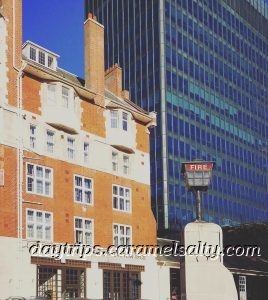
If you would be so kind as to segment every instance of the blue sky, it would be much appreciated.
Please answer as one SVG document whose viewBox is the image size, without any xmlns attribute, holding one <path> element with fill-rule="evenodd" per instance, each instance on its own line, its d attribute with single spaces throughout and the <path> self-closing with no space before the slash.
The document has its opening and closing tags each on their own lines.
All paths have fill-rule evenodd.
<svg viewBox="0 0 268 300">
<path fill-rule="evenodd" d="M 84 44 L 83 31 L 84 9 L 84 0 L 31 0 L 23 0 L 23 41 L 30 40 L 60 55 L 59 65 L 63 68 L 84 78 Z"/>
<path fill-rule="evenodd" d="M 83 32 L 84 10 L 84 0 L 66 0 L 62 1 L 56 0 L 23 0 L 23 41 L 30 40 L 60 55 L 59 66 L 84 78 L 84 70 L 83 66 L 84 60 L 84 37 Z"/>
</svg>

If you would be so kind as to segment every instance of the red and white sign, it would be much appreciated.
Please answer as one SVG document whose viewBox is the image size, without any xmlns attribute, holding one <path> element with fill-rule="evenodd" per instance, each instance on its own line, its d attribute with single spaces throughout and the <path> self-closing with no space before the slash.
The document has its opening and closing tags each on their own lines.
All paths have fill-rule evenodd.
<svg viewBox="0 0 268 300">
<path fill-rule="evenodd" d="M 196 164 L 185 164 L 185 168 L 187 172 L 202 171 L 211 171 L 213 167 L 213 163 L 200 163 Z"/>
</svg>

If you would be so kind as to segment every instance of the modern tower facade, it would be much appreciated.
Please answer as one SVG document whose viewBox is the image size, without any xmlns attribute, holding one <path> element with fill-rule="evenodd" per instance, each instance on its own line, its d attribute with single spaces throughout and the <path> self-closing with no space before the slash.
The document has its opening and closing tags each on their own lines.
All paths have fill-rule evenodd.
<svg viewBox="0 0 268 300">
<path fill-rule="evenodd" d="M 216 166 L 209 195 L 203 195 L 204 219 L 224 225 L 233 225 L 241 223 L 268 221 L 267 162 L 267 135 L 268 131 L 267 118 L 268 76 L 268 6 L 265 1 L 205 0 L 200 1 L 192 0 L 85 0 L 86 14 L 91 11 L 105 27 L 106 59 L 106 66 L 117 63 L 124 68 L 123 79 L 124 88 L 129 89 L 131 99 L 146 110 L 155 110 L 158 114 L 158 125 L 151 136 L 151 165 L 152 205 L 157 221 L 159 230 L 175 230 L 195 218 L 195 199 L 186 190 L 180 170 L 181 163 L 186 160 L 201 159 L 216 161 Z"/>
</svg>

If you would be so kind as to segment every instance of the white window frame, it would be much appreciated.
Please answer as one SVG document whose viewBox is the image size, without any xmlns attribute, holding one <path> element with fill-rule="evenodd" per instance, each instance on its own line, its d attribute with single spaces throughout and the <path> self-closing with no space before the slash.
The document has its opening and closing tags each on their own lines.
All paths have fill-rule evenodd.
<svg viewBox="0 0 268 300">
<path fill-rule="evenodd" d="M 112 129 L 116 129 L 118 128 L 119 120 L 119 111 L 117 110 L 110 110 L 110 126 Z"/>
<path fill-rule="evenodd" d="M 116 151 L 112 150 L 112 171 L 114 172 L 118 172 L 118 168 L 119 170 L 118 165 L 119 155 L 118 151 Z"/>
<path fill-rule="evenodd" d="M 42 51 L 43 50 L 38 50 L 38 62 L 40 65 L 47 66 L 46 63 L 46 52 Z M 42 59 L 43 63 L 41 61 Z M 44 62 L 43 60 L 44 58 Z"/>
<path fill-rule="evenodd" d="M 75 160 L 75 138 L 71 137 L 72 136 L 67 136 L 67 158 L 70 160 Z M 73 142 L 73 143 L 71 146 L 69 143 L 70 140 L 74 141 Z"/>
<path fill-rule="evenodd" d="M 70 103 L 71 105 L 70 101 L 71 97 L 70 96 L 71 90 L 70 88 L 63 85 L 61 87 L 61 92 L 62 106 L 67 109 L 71 108 L 70 107 Z M 64 91 L 67 91 L 67 94 L 64 94 Z"/>
<path fill-rule="evenodd" d="M 53 169 L 48 167 L 31 163 L 26 163 L 26 192 L 30 194 L 34 194 L 46 197 L 53 198 Z M 41 193 L 37 192 L 37 182 L 38 180 L 42 182 L 42 188 L 43 192 Z M 41 177 L 37 177 L 37 171 L 36 173 L 37 168 L 42 168 L 43 172 L 43 176 Z M 46 187 L 46 183 L 49 183 L 50 185 L 50 194 L 45 194 Z M 32 179 L 33 191 L 30 191 L 29 189 L 28 180 L 31 179 Z M 28 173 L 28 167 L 29 165 L 33 166 L 33 175 L 29 174 Z M 51 171 L 50 172 L 50 178 L 45 178 L 45 175 L 47 170 Z"/>
<path fill-rule="evenodd" d="M 31 60 L 36 62 L 37 61 L 37 57 L 38 53 L 37 49 L 31 46 L 30 45 L 29 53 L 29 57 Z M 34 58 L 31 57 L 32 53 L 34 53 Z"/>
<path fill-rule="evenodd" d="M 29 144 L 31 149 L 35 149 L 36 147 L 36 136 L 37 126 L 33 124 L 30 124 L 30 129 L 29 127 L 30 135 L 30 142 Z M 33 129 L 35 130 L 32 130 Z"/>
<path fill-rule="evenodd" d="M 53 222 L 53 212 L 46 211 L 33 209 L 27 208 L 26 211 L 26 239 L 31 240 L 48 241 L 52 242 L 53 240 L 53 233 L 54 229 Z M 42 238 L 38 237 L 37 236 L 37 228 L 38 226 L 42 226 Z M 46 239 L 46 228 L 49 228 L 50 226 L 51 233 L 50 231 L 51 239 Z M 29 235 L 28 227 L 33 225 L 33 237 Z M 29 210 L 33 212 L 33 220 L 29 220 L 28 214 Z M 45 217 L 47 214 L 50 215 L 50 222 L 46 224 L 46 220 Z M 37 214 L 41 214 L 40 213 L 42 214 L 42 221 L 40 222 L 38 221 Z"/>
<path fill-rule="evenodd" d="M 47 129 L 46 132 L 47 139 L 46 144 L 46 152 L 52 154 L 54 153 L 55 147 L 55 132 L 49 129 Z"/>
<path fill-rule="evenodd" d="M 126 131 L 127 132 L 129 128 L 129 114 L 126 112 L 122 111 L 122 130 Z M 125 126 L 126 124 L 126 128 Z"/>
<path fill-rule="evenodd" d="M 125 132 L 129 132 L 130 128 L 130 113 L 127 112 L 123 110 L 119 109 L 120 110 L 110 110 L 110 128 L 113 129 L 119 129 L 125 131 Z"/>
<path fill-rule="evenodd" d="M 113 223 L 112 227 L 113 233 L 113 245 L 117 246 L 119 245 L 132 245 L 132 226 L 130 225 L 123 224 Z M 130 233 L 129 235 L 126 234 L 126 230 L 129 229 Z M 121 230 L 121 227 L 123 227 L 124 233 L 122 234 L 120 230 Z M 126 239 L 129 239 L 129 241 L 128 243 Z M 117 228 L 117 234 L 116 231 L 116 226 Z M 123 239 L 123 244 L 121 242 Z"/>
<path fill-rule="evenodd" d="M 123 154 L 123 174 L 125 175 L 129 175 L 130 173 L 130 156 L 125 154 Z M 127 162 L 124 160 L 127 159 Z"/>
<path fill-rule="evenodd" d="M 74 201 L 75 203 L 79 203 L 85 205 L 89 205 L 93 206 L 94 204 L 94 182 L 93 178 L 91 178 L 83 176 L 76 174 L 74 174 L 73 181 L 73 195 Z M 80 190 L 82 194 L 82 201 L 77 200 L 76 197 L 76 190 Z M 91 194 L 91 200 L 89 203 L 85 201 L 85 193 L 88 192 Z M 82 186 L 76 185 L 76 177 L 80 178 L 82 181 Z M 90 182 L 90 188 L 87 188 L 85 185 L 85 180 L 89 180 Z"/>
<path fill-rule="evenodd" d="M 76 243 L 80 243 L 92 246 L 94 245 L 94 221 L 93 219 L 78 217 L 80 216 L 75 216 L 74 219 L 74 242 Z M 86 243 L 86 233 L 90 233 L 92 238 L 92 242 L 89 244 Z M 82 241 L 77 241 L 76 236 L 77 231 L 81 232 L 82 234 Z M 76 219 L 82 221 L 82 228 L 78 227 L 76 227 Z M 92 222 L 91 223 L 91 229 L 86 229 L 85 226 L 86 221 Z"/>
<path fill-rule="evenodd" d="M 45 84 L 46 88 L 45 98 L 46 97 L 45 101 L 48 106 L 57 106 L 58 108 L 62 108 L 75 113 L 76 112 L 75 105 L 75 99 L 76 95 L 74 90 L 73 87 L 64 85 L 60 82 L 53 82 Z"/>
<path fill-rule="evenodd" d="M 47 55 L 47 64 L 48 68 L 54 69 L 54 57 L 50 55 Z"/>
<path fill-rule="evenodd" d="M 127 213 L 131 213 L 132 211 L 132 192 L 131 188 L 123 186 L 118 185 L 116 184 L 112 184 L 112 206 L 113 210 L 114 210 Z M 128 191 L 129 195 L 129 197 L 126 196 L 126 192 Z M 115 203 L 117 203 L 117 207 L 116 208 Z M 121 209 L 121 204 L 124 207 L 122 208 Z M 115 190 L 117 190 L 117 193 L 115 193 Z M 123 192 L 123 195 L 120 193 Z M 128 210 L 127 208 L 128 206 Z"/>
<path fill-rule="evenodd" d="M 86 165 L 89 161 L 89 151 L 90 147 L 89 142 L 85 141 L 83 145 L 84 161 L 84 162 Z"/>
<path fill-rule="evenodd" d="M 57 84 L 52 83 L 48 83 L 47 86 L 47 101 L 46 101 L 48 105 L 56 105 L 57 99 L 57 88 L 58 88 Z M 54 92 L 53 90 L 54 88 Z"/>
</svg>

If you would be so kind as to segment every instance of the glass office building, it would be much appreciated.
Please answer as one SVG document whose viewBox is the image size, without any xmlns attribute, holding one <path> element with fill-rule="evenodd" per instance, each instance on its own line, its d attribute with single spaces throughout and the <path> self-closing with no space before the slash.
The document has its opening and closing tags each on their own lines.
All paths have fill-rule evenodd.
<svg viewBox="0 0 268 300">
<path fill-rule="evenodd" d="M 151 163 L 152 207 L 158 223 L 159 233 L 163 230 L 176 230 L 186 223 L 195 219 L 195 200 L 192 194 L 187 192 L 180 170 L 182 161 L 198 159 L 211 160 L 217 162 L 209 192 L 203 194 L 203 211 L 205 220 L 215 222 L 221 225 L 234 225 L 243 223 L 268 221 L 268 144 L 267 140 L 268 130 L 267 118 L 268 94 L 268 8 L 266 1 L 244 0 L 85 0 L 86 14 L 91 11 L 105 27 L 105 42 L 106 68 L 117 62 L 123 69 L 123 87 L 130 90 L 131 99 L 146 110 L 155 110 L 158 114 L 158 126 L 151 135 Z"/>
</svg>

